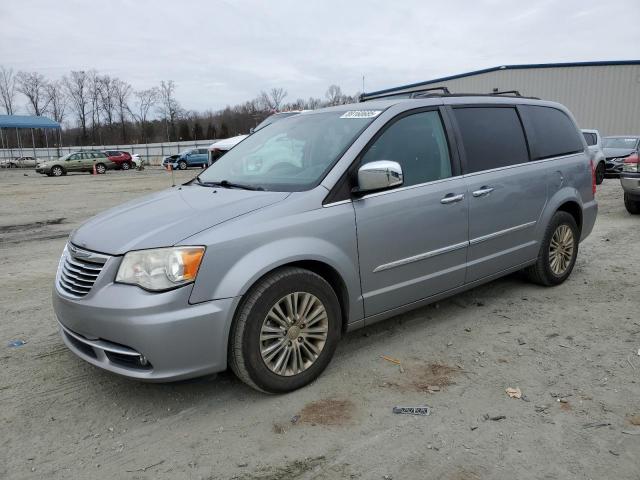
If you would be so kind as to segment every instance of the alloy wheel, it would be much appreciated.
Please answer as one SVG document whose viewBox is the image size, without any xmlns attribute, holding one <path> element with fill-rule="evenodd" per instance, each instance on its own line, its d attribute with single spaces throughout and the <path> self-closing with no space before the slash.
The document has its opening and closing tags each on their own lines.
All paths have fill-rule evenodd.
<svg viewBox="0 0 640 480">
<path fill-rule="evenodd" d="M 260 333 L 260 348 L 262 359 L 271 372 L 281 376 L 293 376 L 306 370 L 317 360 L 326 343 L 329 329 L 329 320 L 324 304 L 315 296 L 306 292 L 294 292 L 278 300 L 271 308 L 264 319 Z"/>
<path fill-rule="evenodd" d="M 574 252 L 574 236 L 570 227 L 565 224 L 561 224 L 556 229 L 551 239 L 549 250 L 549 262 L 551 270 L 555 275 L 560 276 L 566 272 L 571 263 Z"/>
<path fill-rule="evenodd" d="M 53 167 L 51 171 L 52 171 L 53 176 L 61 176 L 63 172 L 62 173 L 62 169 L 63 168 L 55 166 L 57 167 Z"/>
</svg>

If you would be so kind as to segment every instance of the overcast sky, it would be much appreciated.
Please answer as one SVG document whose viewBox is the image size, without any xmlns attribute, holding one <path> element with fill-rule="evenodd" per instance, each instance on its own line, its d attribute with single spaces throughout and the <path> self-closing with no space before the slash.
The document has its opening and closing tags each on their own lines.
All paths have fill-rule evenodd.
<svg viewBox="0 0 640 480">
<path fill-rule="evenodd" d="M 72 70 L 93 69 L 128 80 L 136 89 L 152 87 L 162 80 L 175 80 L 179 100 L 185 108 L 198 110 L 217 109 L 255 97 L 262 90 L 283 86 L 288 92 L 287 100 L 323 95 L 331 83 L 339 84 L 346 94 L 362 90 L 362 75 L 368 91 L 504 64 L 631 59 L 640 59 L 640 0 L 581 0 L 509 2 L 492 0 L 428 2 L 421 0 L 372 1 L 334 0 L 201 0 L 118 0 L 98 1 L 2 0 L 0 7 L 0 64 L 18 70 L 39 71 L 49 78 L 58 78 Z"/>
</svg>

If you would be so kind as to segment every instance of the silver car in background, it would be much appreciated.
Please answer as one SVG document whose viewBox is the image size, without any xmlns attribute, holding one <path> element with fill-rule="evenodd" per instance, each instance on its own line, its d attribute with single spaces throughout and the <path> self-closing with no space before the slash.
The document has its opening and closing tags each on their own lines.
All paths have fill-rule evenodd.
<svg viewBox="0 0 640 480">
<path fill-rule="evenodd" d="M 274 393 L 290 391 L 312 382 L 327 366 L 343 334 L 523 269 L 532 281 L 549 287 L 566 281 L 576 261 L 580 241 L 590 235 L 596 216 L 594 164 L 571 114 L 560 104 L 521 97 L 444 95 L 425 98 L 380 100 L 328 108 L 291 116 L 253 133 L 188 183 L 125 204 L 94 217 L 73 232 L 59 262 L 52 300 L 65 344 L 82 359 L 117 374 L 149 381 L 169 381 L 222 371 L 229 366 L 242 381 L 259 390 Z"/>
<path fill-rule="evenodd" d="M 596 184 L 599 185 L 604 181 L 606 168 L 605 155 L 602 146 L 602 138 L 598 130 L 592 129 L 582 129 L 582 133 L 592 157 L 595 166 Z"/>
<path fill-rule="evenodd" d="M 637 153 L 640 148 L 640 136 L 625 135 L 627 136 L 611 136 L 603 138 L 603 148 L 606 159 L 606 166 L 605 175 L 612 177 L 619 177 L 622 171 L 625 160 L 630 154 Z"/>
</svg>

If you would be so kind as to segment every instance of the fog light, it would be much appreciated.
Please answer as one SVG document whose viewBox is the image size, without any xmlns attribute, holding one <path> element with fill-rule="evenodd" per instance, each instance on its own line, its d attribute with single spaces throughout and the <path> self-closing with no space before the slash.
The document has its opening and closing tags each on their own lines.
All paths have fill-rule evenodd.
<svg viewBox="0 0 640 480">
<path fill-rule="evenodd" d="M 140 365 L 142 366 L 146 366 L 148 363 L 148 361 L 144 355 L 140 355 L 139 360 Z"/>
</svg>

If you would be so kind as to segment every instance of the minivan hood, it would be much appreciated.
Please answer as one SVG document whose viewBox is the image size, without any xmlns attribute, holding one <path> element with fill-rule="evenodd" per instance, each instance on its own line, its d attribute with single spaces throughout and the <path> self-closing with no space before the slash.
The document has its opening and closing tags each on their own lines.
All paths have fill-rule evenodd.
<svg viewBox="0 0 640 480">
<path fill-rule="evenodd" d="M 604 148 L 603 150 L 606 157 L 606 158 L 623 157 L 627 156 L 636 151 L 634 149 L 622 148 Z"/>
<path fill-rule="evenodd" d="M 71 236 L 71 242 L 78 246 L 90 250 L 115 255 L 123 254 L 132 250 L 155 248 L 171 246 L 192 235 L 226 221 L 283 200 L 290 194 L 286 192 L 268 192 L 194 186 L 177 187 L 144 197 L 110 209 L 92 218 L 80 226 Z"/>
</svg>

